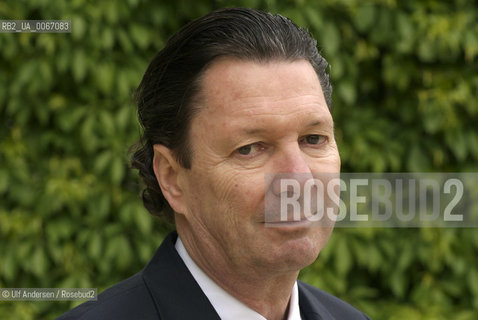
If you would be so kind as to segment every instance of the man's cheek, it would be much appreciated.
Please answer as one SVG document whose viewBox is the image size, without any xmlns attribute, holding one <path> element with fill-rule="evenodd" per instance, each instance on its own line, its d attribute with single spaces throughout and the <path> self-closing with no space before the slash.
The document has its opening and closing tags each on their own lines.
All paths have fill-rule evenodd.
<svg viewBox="0 0 478 320">
<path fill-rule="evenodd" d="M 338 154 L 339 153 L 330 153 L 330 154 L 316 161 L 314 161 L 311 167 L 313 173 L 323 172 L 324 173 L 335 173 L 340 171 L 340 164 L 341 166 L 340 158 Z"/>
<path fill-rule="evenodd" d="M 210 185 L 214 187 L 214 191 L 218 198 L 225 200 L 229 198 L 236 193 L 240 191 L 243 187 L 244 182 L 243 177 L 235 172 L 225 171 L 217 172 L 212 174 L 213 179 L 211 180 Z"/>
</svg>

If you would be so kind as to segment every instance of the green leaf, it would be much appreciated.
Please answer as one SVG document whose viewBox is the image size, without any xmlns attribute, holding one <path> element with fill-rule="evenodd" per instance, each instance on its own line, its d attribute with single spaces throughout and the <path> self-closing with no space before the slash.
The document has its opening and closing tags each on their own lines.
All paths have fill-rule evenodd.
<svg viewBox="0 0 478 320">
<path fill-rule="evenodd" d="M 88 252 L 90 257 L 94 259 L 100 259 L 102 254 L 102 239 L 100 233 L 96 232 L 93 232 L 88 242 Z"/>
<path fill-rule="evenodd" d="M 9 185 L 9 175 L 6 169 L 0 168 L 0 194 L 6 191 Z"/>
<path fill-rule="evenodd" d="M 322 43 L 324 47 L 324 48 L 328 55 L 333 55 L 338 51 L 340 44 L 340 34 L 336 26 L 332 23 L 328 21 L 324 25 L 320 43 Z"/>
<path fill-rule="evenodd" d="M 344 238 L 337 242 L 335 257 L 335 268 L 338 274 L 342 276 L 346 275 L 347 274 L 351 267 L 352 263 L 351 255 L 348 248 L 346 239 Z"/>
<path fill-rule="evenodd" d="M 447 143 L 452 150 L 454 155 L 456 156 L 459 161 L 464 161 L 468 153 L 467 150 L 467 142 L 462 130 L 457 130 L 453 132 L 452 132 L 446 136 Z"/>
<path fill-rule="evenodd" d="M 414 172 L 423 172 L 428 170 L 426 169 L 430 168 L 430 165 L 429 160 L 423 151 L 423 149 L 419 147 L 419 146 L 415 144 L 412 148 L 408 156 L 408 162 L 407 166 L 409 171 Z"/>
<path fill-rule="evenodd" d="M 150 40 L 149 31 L 150 30 L 146 28 L 136 24 L 131 24 L 130 29 L 131 38 L 135 41 L 135 42 L 141 49 L 145 49 L 148 45 Z"/>
<path fill-rule="evenodd" d="M 356 98 L 356 90 L 352 81 L 344 81 L 338 89 L 340 95 L 344 101 L 347 105 L 351 105 L 355 102 Z"/>
<path fill-rule="evenodd" d="M 124 176 L 125 170 L 125 164 L 123 163 L 123 159 L 119 157 L 114 157 L 112 161 L 111 170 L 111 178 L 113 183 L 115 184 L 119 184 L 122 180 Z"/>
<path fill-rule="evenodd" d="M 75 80 L 77 83 L 81 83 L 84 79 L 87 73 L 87 59 L 85 54 L 84 51 L 80 49 L 74 53 L 73 63 L 72 68 L 73 75 Z"/>
<path fill-rule="evenodd" d="M 375 6 L 367 4 L 364 5 L 359 7 L 357 13 L 354 18 L 356 27 L 357 26 L 358 31 L 364 32 L 370 29 L 375 25 L 377 17 L 376 10 Z"/>
<path fill-rule="evenodd" d="M 48 267 L 46 258 L 45 253 L 42 247 L 37 247 L 34 252 L 31 258 L 30 263 L 30 267 L 32 271 L 35 275 L 40 276 L 44 274 Z"/>
</svg>

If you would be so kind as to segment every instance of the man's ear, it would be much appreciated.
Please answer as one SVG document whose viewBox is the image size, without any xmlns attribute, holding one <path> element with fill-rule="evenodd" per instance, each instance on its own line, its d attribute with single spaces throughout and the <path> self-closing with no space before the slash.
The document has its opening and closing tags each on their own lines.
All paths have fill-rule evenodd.
<svg viewBox="0 0 478 320">
<path fill-rule="evenodd" d="M 185 209 L 183 201 L 183 191 L 178 183 L 178 176 L 179 172 L 182 168 L 169 148 L 160 144 L 155 144 L 153 147 L 154 152 L 153 163 L 153 169 L 157 180 L 163 195 L 173 210 L 178 213 L 184 213 Z"/>
</svg>

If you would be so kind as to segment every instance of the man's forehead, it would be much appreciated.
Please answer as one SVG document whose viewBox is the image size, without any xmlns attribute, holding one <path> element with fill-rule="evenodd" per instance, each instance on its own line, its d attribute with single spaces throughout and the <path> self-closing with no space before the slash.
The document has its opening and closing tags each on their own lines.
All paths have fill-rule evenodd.
<svg viewBox="0 0 478 320">
<path fill-rule="evenodd" d="M 320 109 L 328 109 L 316 74 L 310 63 L 304 60 L 294 61 L 274 61 L 263 63 L 233 59 L 221 59 L 208 68 L 202 78 L 201 89 L 201 95 L 203 107 L 208 108 L 213 112 L 223 112 L 225 108 L 232 104 L 238 106 L 231 112 L 249 112 L 251 116 L 256 112 L 261 112 L 260 108 L 270 110 L 277 109 L 273 112 L 287 112 L 287 109 L 280 111 L 280 104 L 288 104 L 292 106 L 296 104 L 307 105 L 315 105 Z"/>
</svg>

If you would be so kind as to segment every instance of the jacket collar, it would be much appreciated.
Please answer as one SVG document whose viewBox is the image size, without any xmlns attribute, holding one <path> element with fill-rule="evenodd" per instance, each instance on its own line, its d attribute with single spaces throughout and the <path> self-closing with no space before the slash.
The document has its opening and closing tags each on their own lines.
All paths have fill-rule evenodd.
<svg viewBox="0 0 478 320">
<path fill-rule="evenodd" d="M 175 248 L 175 243 L 178 236 L 176 232 L 172 232 L 165 239 L 143 271 L 143 279 L 154 301 L 158 313 L 161 319 L 202 319 L 221 320 L 212 305 L 201 289 L 177 252 Z M 327 309 L 315 295 L 307 289 L 306 285 L 298 280 L 300 310 L 303 320 L 331 320 L 335 318 L 327 311 Z"/>
<path fill-rule="evenodd" d="M 174 246 L 177 238 L 177 233 L 173 232 L 168 235 L 156 252 L 152 259 L 145 268 L 143 272 L 143 279 L 154 301 L 158 313 L 161 319 L 220 319 L 215 310 L 187 268 L 178 254 Z"/>
</svg>

